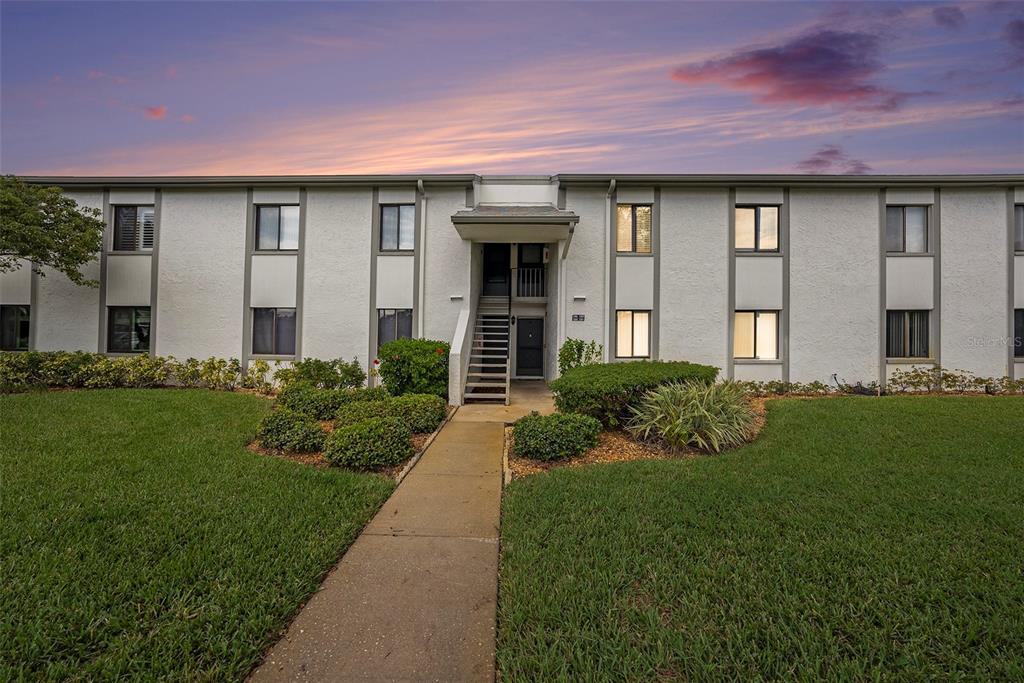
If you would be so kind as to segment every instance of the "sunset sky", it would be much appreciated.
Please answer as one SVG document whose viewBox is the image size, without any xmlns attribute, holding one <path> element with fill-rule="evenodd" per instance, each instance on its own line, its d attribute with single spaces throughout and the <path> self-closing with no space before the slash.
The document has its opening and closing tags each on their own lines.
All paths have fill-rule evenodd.
<svg viewBox="0 0 1024 683">
<path fill-rule="evenodd" d="M 0 171 L 27 174 L 301 174 L 453 172 L 506 173 L 606 172 L 625 173 L 923 173 L 1024 171 L 1024 2 L 898 3 L 449 3 L 71 3 L 1 2 Z"/>
</svg>

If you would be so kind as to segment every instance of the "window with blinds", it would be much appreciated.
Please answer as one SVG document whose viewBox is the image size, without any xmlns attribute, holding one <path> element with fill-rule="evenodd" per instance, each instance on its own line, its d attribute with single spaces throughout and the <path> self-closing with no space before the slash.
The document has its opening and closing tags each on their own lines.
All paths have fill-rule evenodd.
<svg viewBox="0 0 1024 683">
<path fill-rule="evenodd" d="M 650 254 L 652 250 L 652 205 L 639 205 L 621 204 L 617 206 L 616 229 L 616 250 L 620 253 L 635 253 Z"/>
<path fill-rule="evenodd" d="M 151 312 L 150 307 L 108 307 L 108 335 L 107 348 L 108 352 L 121 353 L 140 353 L 149 351 L 150 338 Z"/>
<path fill-rule="evenodd" d="M 253 308 L 252 351 L 253 355 L 266 355 L 291 356 L 295 354 L 296 342 L 296 310 L 292 308 Z"/>
<path fill-rule="evenodd" d="M 616 358 L 648 358 L 650 354 L 650 311 L 640 310 L 617 310 L 616 315 Z"/>
<path fill-rule="evenodd" d="M 760 252 L 779 252 L 779 206 L 737 206 L 735 210 L 735 249 L 739 251 Z"/>
<path fill-rule="evenodd" d="M 384 344 L 399 339 L 412 338 L 412 309 L 378 309 L 378 331 L 377 344 L 378 350 Z"/>
<path fill-rule="evenodd" d="M 779 344 L 778 311 L 736 311 L 734 315 L 734 359 L 761 360 L 777 360 Z"/>
<path fill-rule="evenodd" d="M 886 355 L 890 358 L 929 358 L 930 316 L 930 311 L 924 310 L 910 310 L 908 311 L 887 311 L 886 340 Z"/>
<path fill-rule="evenodd" d="M 886 210 L 886 250 L 890 253 L 927 253 L 929 248 L 928 221 L 928 207 L 922 206 L 888 206 Z"/>
<path fill-rule="evenodd" d="M 113 250 L 118 251 L 149 251 L 153 249 L 155 233 L 155 210 L 153 206 L 127 206 L 119 205 L 113 207 L 114 221 L 114 233 Z"/>
</svg>

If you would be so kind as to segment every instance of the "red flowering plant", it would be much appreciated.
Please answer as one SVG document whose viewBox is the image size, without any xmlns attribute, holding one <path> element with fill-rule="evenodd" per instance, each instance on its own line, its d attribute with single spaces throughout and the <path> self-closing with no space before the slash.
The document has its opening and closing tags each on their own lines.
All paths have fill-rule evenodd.
<svg viewBox="0 0 1024 683">
<path fill-rule="evenodd" d="M 396 395 L 411 393 L 432 394 L 447 399 L 449 345 L 442 341 L 418 339 L 400 339 L 382 344 L 379 353 L 379 364 L 378 371 L 389 393 Z"/>
</svg>

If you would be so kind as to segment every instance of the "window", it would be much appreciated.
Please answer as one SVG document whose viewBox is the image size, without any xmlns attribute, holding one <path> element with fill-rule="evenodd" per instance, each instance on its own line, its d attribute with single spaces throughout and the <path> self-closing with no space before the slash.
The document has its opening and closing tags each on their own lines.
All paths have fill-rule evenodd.
<svg viewBox="0 0 1024 683">
<path fill-rule="evenodd" d="M 620 204 L 617 208 L 616 238 L 617 244 L 617 252 L 650 254 L 652 242 L 652 205 L 636 205 Z"/>
<path fill-rule="evenodd" d="M 113 250 L 118 251 L 145 251 L 152 250 L 154 241 L 155 219 L 155 211 L 153 206 L 119 206 L 113 206 L 114 222 L 114 237 Z"/>
<path fill-rule="evenodd" d="M 1014 312 L 1014 327 L 1013 354 L 1015 358 L 1024 358 L 1024 309 L 1016 309 Z"/>
<path fill-rule="evenodd" d="M 737 251 L 768 252 L 779 252 L 779 206 L 738 206 L 735 210 L 735 247 Z"/>
<path fill-rule="evenodd" d="M 380 251 L 410 251 L 414 249 L 415 243 L 415 206 L 411 204 L 401 205 L 381 205 L 381 218 Z"/>
<path fill-rule="evenodd" d="M 285 205 L 279 206 L 261 205 L 256 207 L 256 250 L 297 250 L 299 239 L 299 207 L 295 205 Z"/>
<path fill-rule="evenodd" d="M 928 208 L 924 206 L 888 206 L 886 210 L 886 251 L 892 253 L 926 253 L 928 249 Z"/>
<path fill-rule="evenodd" d="M 1014 208 L 1014 249 L 1019 252 L 1024 252 L 1024 205 L 1016 205 Z"/>
<path fill-rule="evenodd" d="M 259 355 L 293 356 L 295 352 L 296 324 L 294 308 L 253 308 L 252 354 Z"/>
<path fill-rule="evenodd" d="M 910 311 L 887 311 L 886 354 L 888 358 L 927 358 L 929 354 L 929 338 L 930 334 L 929 311 L 925 310 L 914 310 Z"/>
<path fill-rule="evenodd" d="M 108 339 L 107 348 L 108 352 L 127 353 L 147 352 L 150 347 L 150 333 L 151 311 L 150 307 L 108 307 Z"/>
<path fill-rule="evenodd" d="M 399 339 L 412 338 L 412 309 L 378 309 L 378 326 L 377 345 L 378 349 L 385 343 Z"/>
<path fill-rule="evenodd" d="M 616 357 L 623 358 L 646 358 L 650 356 L 650 311 L 639 311 L 621 310 L 616 312 L 617 322 Z"/>
<path fill-rule="evenodd" d="M 736 311 L 734 319 L 734 359 L 778 360 L 778 311 Z"/>
<path fill-rule="evenodd" d="M 0 350 L 7 351 L 28 350 L 29 346 L 30 318 L 30 307 L 23 305 L 2 305 L 0 309 Z"/>
</svg>

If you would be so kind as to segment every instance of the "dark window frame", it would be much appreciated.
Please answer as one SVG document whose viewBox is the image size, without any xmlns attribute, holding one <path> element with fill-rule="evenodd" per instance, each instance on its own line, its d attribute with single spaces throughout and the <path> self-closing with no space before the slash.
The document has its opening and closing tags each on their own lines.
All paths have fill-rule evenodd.
<svg viewBox="0 0 1024 683">
<path fill-rule="evenodd" d="M 615 232 L 616 250 L 616 254 L 637 254 L 646 256 L 653 254 L 654 231 L 653 210 L 653 204 L 649 203 L 638 203 L 634 204 L 622 203 L 616 204 L 616 228 Z M 650 221 L 651 229 L 651 247 L 649 251 L 637 251 L 637 208 L 646 208 L 650 209 L 651 215 Z M 618 209 L 627 206 L 631 207 L 630 216 L 631 223 L 630 234 L 630 241 L 631 245 L 630 249 L 624 250 L 619 249 L 618 240 Z"/>
<path fill-rule="evenodd" d="M 1 342 L 4 335 L 0 334 L 0 351 L 13 352 L 26 351 L 30 350 L 31 342 L 31 305 L 27 304 L 5 304 L 0 306 L 0 321 L 7 317 L 3 315 L 6 309 L 15 309 L 13 316 L 13 332 L 14 346 L 9 346 L 5 345 Z M 22 337 L 19 333 L 19 328 L 23 322 L 29 326 L 28 334 L 24 338 L 24 345 L 21 345 Z"/>
<path fill-rule="evenodd" d="M 252 307 L 251 324 L 250 350 L 253 357 L 277 357 L 290 358 L 296 356 L 296 340 L 293 336 L 292 343 L 292 352 L 282 352 L 278 347 L 277 329 L 278 325 L 279 311 L 291 311 L 297 337 L 298 331 L 297 309 L 293 307 Z M 273 348 L 271 352 L 259 351 L 255 351 L 256 327 L 256 322 L 257 316 L 255 312 L 259 310 L 269 310 L 274 312 L 270 337 Z"/>
<path fill-rule="evenodd" d="M 754 248 L 735 246 L 735 219 L 734 222 L 734 248 L 737 253 L 780 253 L 782 248 L 781 229 L 782 204 L 737 204 L 734 208 L 734 216 L 737 209 L 754 209 Z M 776 248 L 761 248 L 760 244 L 761 240 L 761 210 L 765 208 L 772 208 L 776 209 Z"/>
<path fill-rule="evenodd" d="M 781 311 L 777 309 L 735 309 L 733 317 L 733 360 L 755 360 L 776 361 L 781 360 L 781 327 L 780 323 L 781 315 Z M 735 350 L 735 341 L 736 315 L 742 313 L 750 313 L 754 314 L 753 325 L 752 346 L 754 355 L 750 356 L 737 356 Z M 775 318 L 775 348 L 776 352 L 774 358 L 761 358 L 757 356 L 758 324 L 758 319 L 760 315 L 773 315 Z"/>
<path fill-rule="evenodd" d="M 377 336 L 376 345 L 378 353 L 383 343 L 388 343 L 381 341 L 380 327 L 383 320 L 388 314 L 394 314 L 394 336 L 392 340 L 412 338 L 412 328 L 413 308 L 379 308 L 377 311 Z M 408 311 L 410 331 L 409 329 L 409 336 L 399 336 L 399 313 Z"/>
<path fill-rule="evenodd" d="M 616 317 L 615 358 L 628 360 L 645 359 L 651 358 L 651 345 L 652 313 L 652 309 L 615 309 Z M 638 355 L 634 352 L 637 350 L 633 348 L 633 355 L 621 355 L 618 333 L 618 318 L 620 313 L 627 313 L 631 313 L 630 324 L 630 346 L 635 348 L 636 319 L 636 313 L 642 313 L 647 314 L 647 353 L 643 355 Z"/>
<path fill-rule="evenodd" d="M 156 217 L 154 204 L 111 204 L 112 242 L 110 251 L 120 253 L 133 253 L 140 252 L 149 253 L 153 251 L 156 241 Z M 124 208 L 133 208 L 136 213 L 136 221 L 134 239 L 135 246 L 130 249 L 119 248 L 121 232 L 124 228 L 118 222 L 119 210 Z M 153 216 L 153 228 L 152 243 L 149 247 L 144 246 L 144 231 L 138 219 L 142 209 L 151 209 Z"/>
<path fill-rule="evenodd" d="M 414 253 L 416 248 L 416 204 L 407 202 L 403 203 L 387 203 L 379 205 L 379 223 L 378 250 L 382 253 Z M 397 222 L 395 238 L 396 248 L 384 247 L 384 214 L 386 209 L 393 209 L 397 211 Z M 401 248 L 402 240 L 402 207 L 412 207 L 413 211 L 413 215 L 411 228 L 412 234 L 412 242 L 413 246 L 410 248 Z"/>
<path fill-rule="evenodd" d="M 1014 204 L 1014 251 L 1020 253 L 1024 253 L 1024 204 Z"/>
<path fill-rule="evenodd" d="M 294 248 L 281 248 L 281 209 L 288 207 L 296 207 L 299 212 L 298 220 L 301 226 L 301 205 L 296 203 L 259 203 L 254 205 L 254 210 L 253 214 L 254 220 L 254 251 L 266 253 L 276 253 L 280 252 L 289 253 L 294 253 L 298 251 L 301 246 L 300 241 L 300 235 L 296 235 L 297 246 Z M 277 248 L 260 248 L 260 225 L 261 227 L 260 215 L 261 209 L 270 209 L 274 208 L 278 209 L 277 237 Z"/>
<path fill-rule="evenodd" d="M 886 326 L 885 330 L 886 340 L 886 359 L 927 359 L 931 358 L 932 311 L 928 309 L 895 309 L 886 311 Z M 923 355 L 911 355 L 914 344 L 911 331 L 911 315 L 925 313 L 927 317 Z M 891 316 L 897 314 L 902 316 L 901 327 L 901 341 L 900 345 L 902 353 L 895 355 L 889 353 L 889 346 L 890 334 L 889 325 Z"/>
<path fill-rule="evenodd" d="M 886 254 L 901 254 L 930 255 L 932 244 L 931 228 L 932 224 L 930 204 L 898 204 L 896 205 L 886 205 L 886 242 L 885 246 Z M 923 251 L 907 251 L 906 224 L 906 212 L 908 208 L 923 209 L 925 218 L 924 235 L 925 243 Z M 888 212 L 892 209 L 899 209 L 901 213 L 900 235 L 901 239 L 901 248 L 897 250 L 890 250 L 888 243 Z"/>
<path fill-rule="evenodd" d="M 148 354 L 151 349 L 152 341 L 151 337 L 152 325 L 152 306 L 108 306 L 106 311 L 107 325 L 106 352 L 120 354 Z M 131 311 L 131 326 L 132 332 L 129 337 L 129 349 L 114 348 L 113 339 L 114 335 L 115 311 L 126 310 Z M 139 310 L 145 310 L 149 312 L 149 325 L 145 342 L 145 348 L 130 348 L 132 344 L 132 335 L 137 325 L 137 318 Z"/>
<path fill-rule="evenodd" d="M 1012 340 L 1013 348 L 1013 355 L 1015 359 L 1024 358 L 1024 308 L 1014 309 L 1014 339 Z"/>
</svg>

